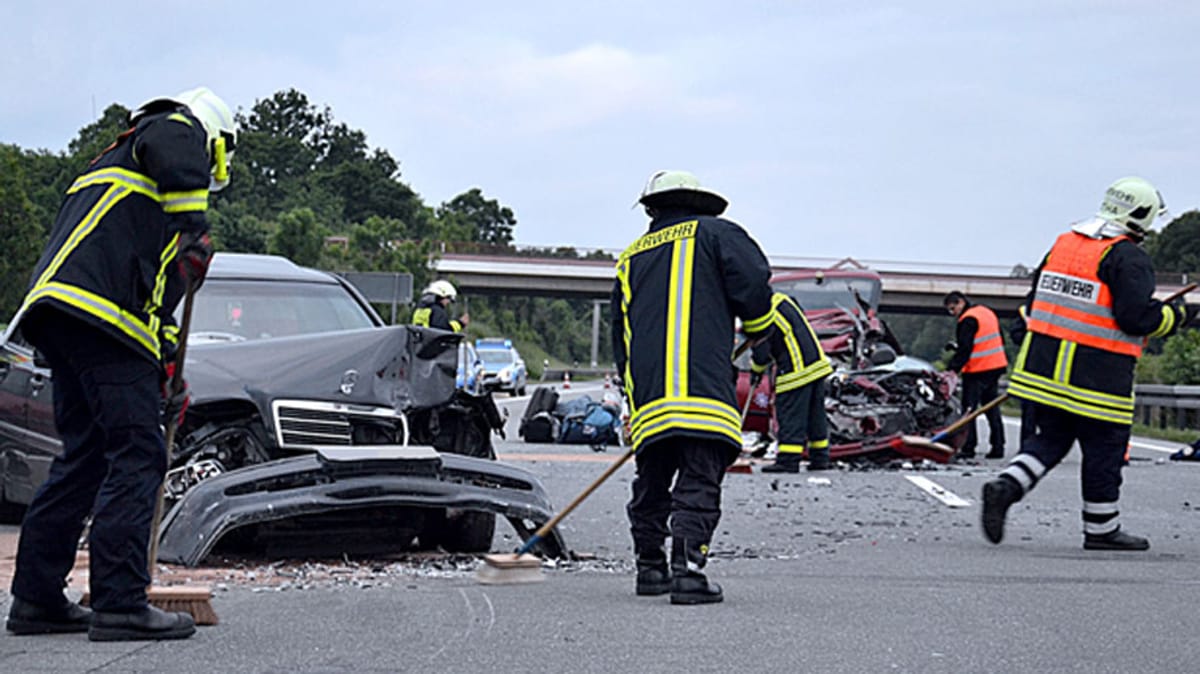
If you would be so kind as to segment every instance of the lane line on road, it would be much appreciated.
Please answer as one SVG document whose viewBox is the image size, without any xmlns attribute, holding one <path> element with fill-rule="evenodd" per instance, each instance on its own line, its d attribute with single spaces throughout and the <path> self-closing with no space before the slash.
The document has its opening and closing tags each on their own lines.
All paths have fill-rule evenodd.
<svg viewBox="0 0 1200 674">
<path fill-rule="evenodd" d="M 1129 442 L 1132 447 L 1163 453 L 1171 454 L 1178 450 L 1183 443 L 1179 445 L 1165 446 L 1161 444 L 1152 444 L 1161 441 L 1156 441 L 1145 439 L 1134 438 Z M 1019 429 L 1020 427 L 1020 420 L 1005 417 L 1004 421 L 1006 425 Z"/>
<path fill-rule="evenodd" d="M 602 453 L 573 455 L 548 453 L 515 453 L 497 452 L 497 460 L 522 461 L 572 462 L 586 462 L 611 463 L 619 458 L 619 455 L 613 455 Z"/>
<path fill-rule="evenodd" d="M 947 506 L 953 508 L 958 508 L 970 506 L 970 502 L 962 498 L 931 480 L 923 476 L 905 476 L 906 479 Z"/>
</svg>

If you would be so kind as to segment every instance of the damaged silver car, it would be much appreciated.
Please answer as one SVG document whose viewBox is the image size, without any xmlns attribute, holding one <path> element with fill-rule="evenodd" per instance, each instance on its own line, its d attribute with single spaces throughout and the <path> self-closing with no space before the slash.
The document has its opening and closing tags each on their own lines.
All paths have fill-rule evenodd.
<svg viewBox="0 0 1200 674">
<path fill-rule="evenodd" d="M 218 253 L 196 298 L 185 371 L 193 396 L 168 469 L 166 489 L 169 510 L 160 529 L 159 560 L 194 565 L 216 550 L 278 555 L 377 552 L 436 547 L 455 552 L 481 552 L 490 549 L 498 513 L 525 539 L 554 513 L 543 488 L 533 473 L 497 462 L 491 438 L 505 423 L 491 397 L 455 387 L 461 335 L 411 326 L 387 326 L 353 285 L 334 275 L 297 266 L 282 257 Z M 54 430 L 51 374 L 11 328 L 0 351 L 0 509 L 11 515 L 30 500 L 61 447 Z M 556 531 L 541 544 L 542 555 L 563 556 L 567 551 Z"/>
</svg>

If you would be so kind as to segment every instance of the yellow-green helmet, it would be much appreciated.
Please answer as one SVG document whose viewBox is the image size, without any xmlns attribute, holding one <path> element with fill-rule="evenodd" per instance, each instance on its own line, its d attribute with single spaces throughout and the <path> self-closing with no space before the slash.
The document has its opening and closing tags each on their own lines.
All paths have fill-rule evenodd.
<svg viewBox="0 0 1200 674">
<path fill-rule="evenodd" d="M 720 215 L 728 205 L 728 200 L 718 193 L 702 186 L 696 176 L 689 172 L 676 170 L 660 170 L 652 174 L 639 198 L 639 202 L 649 208 L 676 207 L 707 215 Z"/>
<path fill-rule="evenodd" d="M 1108 188 L 1097 216 L 1107 221 L 1124 228 L 1135 238 L 1141 240 L 1157 218 L 1167 212 L 1161 193 L 1148 181 L 1139 177 L 1125 177 L 1114 182 Z"/>
<path fill-rule="evenodd" d="M 201 123 L 206 133 L 209 157 L 212 164 L 212 177 L 210 183 L 210 191 L 218 191 L 228 184 L 230 167 L 237 140 L 236 121 L 232 111 L 227 104 L 207 87 L 198 87 L 170 97 L 158 97 L 144 103 L 130 114 L 130 121 L 133 125 L 144 115 L 171 109 L 173 105 L 185 105 Z"/>
</svg>

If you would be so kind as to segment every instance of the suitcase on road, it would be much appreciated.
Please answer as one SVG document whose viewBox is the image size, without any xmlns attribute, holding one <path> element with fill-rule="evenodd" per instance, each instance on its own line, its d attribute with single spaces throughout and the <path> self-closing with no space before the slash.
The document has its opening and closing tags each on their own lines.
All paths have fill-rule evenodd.
<svg viewBox="0 0 1200 674">
<path fill-rule="evenodd" d="M 557 423 L 548 423 L 546 417 L 558 422 L 553 417 L 553 413 L 558 403 L 559 394 L 553 387 L 542 386 L 535 389 L 523 415 L 517 433 L 528 442 L 553 442 L 557 435 Z M 535 418 L 539 420 L 531 425 Z"/>
</svg>

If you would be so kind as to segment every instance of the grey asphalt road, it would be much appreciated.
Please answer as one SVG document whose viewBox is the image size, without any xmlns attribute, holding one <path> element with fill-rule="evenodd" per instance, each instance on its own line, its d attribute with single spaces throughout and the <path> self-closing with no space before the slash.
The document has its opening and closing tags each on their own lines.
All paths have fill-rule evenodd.
<svg viewBox="0 0 1200 674">
<path fill-rule="evenodd" d="M 232 583 L 213 599 L 222 623 L 179 643 L 91 644 L 84 636 L 0 637 L 0 672 L 454 672 L 537 671 L 1092 672 L 1192 672 L 1200 669 L 1193 635 L 1200 588 L 1200 465 L 1163 463 L 1169 445 L 1138 440 L 1126 478 L 1121 517 L 1127 529 L 1150 537 L 1154 547 L 1147 553 L 1084 552 L 1081 548 L 1077 452 L 1012 510 L 1007 538 L 999 547 L 985 543 L 978 530 L 979 487 L 1003 465 L 999 461 L 930 470 L 844 470 L 820 474 L 829 484 L 814 483 L 808 474 L 780 477 L 760 473 L 727 475 L 724 517 L 715 538 L 709 571 L 727 590 L 725 604 L 697 607 L 672 607 L 665 598 L 635 598 L 624 504 L 634 471 L 628 465 L 562 524 L 563 536 L 575 550 L 595 553 L 596 561 L 563 564 L 545 571 L 544 583 L 487 587 L 474 581 L 471 560 L 438 570 L 381 563 L 377 574 L 292 587 Z M 600 473 L 618 450 L 597 454 L 582 446 L 525 445 L 511 433 L 497 451 L 540 475 L 555 502 L 563 505 Z M 970 502 L 966 507 L 950 508 L 918 488 L 908 477 L 923 477 Z M 507 524 L 500 524 L 494 550 L 512 549 L 516 539 Z M 512 428 L 525 400 L 500 398 L 512 410 Z M 1015 452 L 1016 426 L 1012 426 L 1008 451 Z M 599 393 L 593 385 L 576 387 L 573 392 Z"/>
</svg>

